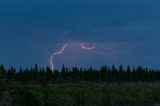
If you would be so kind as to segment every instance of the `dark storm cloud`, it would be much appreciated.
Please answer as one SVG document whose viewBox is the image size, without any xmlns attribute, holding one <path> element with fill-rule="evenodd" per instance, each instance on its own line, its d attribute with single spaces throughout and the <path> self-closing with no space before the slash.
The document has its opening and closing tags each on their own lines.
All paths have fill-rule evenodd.
<svg viewBox="0 0 160 106">
<path fill-rule="evenodd" d="M 160 1 L 156 0 L 136 0 L 132 1 L 124 0 L 0 0 L 0 43 L 2 51 L 0 54 L 0 62 L 6 64 L 4 65 L 27 66 L 36 63 L 40 64 L 42 66 L 46 65 L 51 51 L 56 49 L 55 44 L 58 43 L 63 43 L 69 41 L 82 41 L 86 42 L 109 43 L 119 44 L 122 43 L 126 43 L 126 46 L 132 46 L 136 45 L 136 49 L 133 51 L 134 55 L 131 55 L 125 60 L 126 57 L 122 55 L 117 55 L 120 63 L 134 65 L 138 61 L 142 64 L 146 63 L 145 57 L 148 61 L 152 59 L 150 66 L 153 66 L 157 63 L 154 63 L 154 59 L 159 56 L 160 51 L 158 48 L 160 37 L 159 38 L 160 30 L 159 32 L 160 24 L 160 15 L 159 13 L 160 9 L 159 5 Z M 142 60 L 138 60 L 141 56 Z M 33 59 L 32 63 L 29 59 Z M 104 64 L 105 62 L 100 63 Z"/>
</svg>

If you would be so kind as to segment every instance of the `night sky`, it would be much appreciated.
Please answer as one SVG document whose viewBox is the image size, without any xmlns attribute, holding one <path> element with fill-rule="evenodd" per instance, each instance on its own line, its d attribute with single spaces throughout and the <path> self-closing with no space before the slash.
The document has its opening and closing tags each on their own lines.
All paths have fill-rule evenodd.
<svg viewBox="0 0 160 106">
<path fill-rule="evenodd" d="M 160 0 L 0 0 L 0 64 L 3 64 L 7 67 L 13 66 L 17 68 L 22 67 L 29 67 L 37 64 L 42 67 L 49 65 L 48 61 L 52 53 L 58 51 L 66 43 L 70 43 L 70 46 L 65 50 L 63 54 L 58 56 L 54 59 L 55 67 L 60 68 L 64 64 L 67 66 L 90 67 L 91 66 L 97 68 L 101 66 L 106 64 L 111 65 L 111 64 L 122 65 L 126 66 L 127 65 L 136 66 L 140 65 L 145 67 L 146 66 L 154 68 L 160 68 L 160 5 Z M 82 41 L 88 47 L 92 46 L 92 43 L 96 43 L 96 52 L 84 50 L 78 46 Z M 116 57 L 116 62 L 114 62 L 112 56 Z"/>
</svg>

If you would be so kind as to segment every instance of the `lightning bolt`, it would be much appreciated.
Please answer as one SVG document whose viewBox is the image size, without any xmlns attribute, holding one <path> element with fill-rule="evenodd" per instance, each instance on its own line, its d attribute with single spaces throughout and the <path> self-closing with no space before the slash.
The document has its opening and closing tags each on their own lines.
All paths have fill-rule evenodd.
<svg viewBox="0 0 160 106">
<path fill-rule="evenodd" d="M 95 42 L 94 45 L 91 47 L 86 47 L 82 42 L 80 45 L 82 49 L 91 50 L 95 49 L 96 47 Z"/>
<path fill-rule="evenodd" d="M 101 55 L 110 56 L 112 59 L 115 65 L 116 63 L 117 65 L 117 60 L 115 56 L 114 55 L 110 53 L 105 53 L 107 52 L 103 53 L 105 52 L 95 51 L 91 51 L 94 53 Z"/>
<path fill-rule="evenodd" d="M 99 44 L 98 46 L 103 49 L 111 52 L 105 52 L 93 51 L 96 53 L 103 55 L 110 56 L 114 62 L 114 64 L 118 64 L 117 60 L 114 54 L 115 53 L 112 48 L 104 46 L 104 45 Z"/>
<path fill-rule="evenodd" d="M 51 55 L 49 63 L 50 63 L 52 72 L 54 73 L 54 68 L 53 59 L 58 55 L 62 54 L 67 46 L 70 44 L 66 43 L 60 50 L 61 51 L 56 52 Z"/>
<path fill-rule="evenodd" d="M 95 42 L 94 45 L 91 47 L 86 47 L 82 42 L 80 45 L 82 49 L 90 50 L 94 53 L 101 55 L 103 55 L 110 56 L 115 64 L 117 64 L 117 60 L 115 56 L 111 53 L 105 52 L 101 52 L 93 49 L 97 48 L 96 47 L 96 46 Z M 106 48 L 102 45 L 98 45 L 103 49 L 110 49 L 110 48 Z M 111 49 L 111 50 L 112 50 L 113 49 Z"/>
<path fill-rule="evenodd" d="M 97 54 L 102 55 L 110 56 L 114 62 L 114 63 L 118 64 L 117 63 L 116 57 L 112 54 L 114 53 L 102 52 L 97 50 L 93 50 L 96 49 L 96 45 L 98 47 L 98 46 L 103 49 L 105 50 L 106 49 L 106 50 L 110 48 L 105 48 L 103 45 L 97 45 L 94 43 L 93 46 L 89 47 L 86 47 L 85 44 L 81 43 L 79 45 L 81 46 L 79 47 L 85 50 L 88 50 L 92 52 Z M 53 61 L 54 59 L 57 55 L 61 55 L 64 51 L 66 48 L 67 47 L 69 46 L 69 43 L 68 43 L 64 44 L 64 46 L 59 50 L 61 51 L 55 52 L 51 55 L 49 63 L 50 63 L 52 72 L 54 73 L 54 65 Z"/>
</svg>

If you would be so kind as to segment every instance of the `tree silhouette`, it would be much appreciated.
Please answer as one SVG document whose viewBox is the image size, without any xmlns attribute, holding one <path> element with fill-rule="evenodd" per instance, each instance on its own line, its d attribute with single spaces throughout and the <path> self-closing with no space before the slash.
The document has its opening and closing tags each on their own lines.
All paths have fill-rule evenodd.
<svg viewBox="0 0 160 106">
<path fill-rule="evenodd" d="M 21 68 L 17 71 L 15 68 L 11 67 L 10 69 L 6 70 L 3 65 L 0 65 L 0 79 L 3 80 L 7 80 L 11 82 L 14 81 L 24 83 L 38 83 L 42 84 L 57 83 L 71 83 L 90 82 L 109 82 L 107 83 L 115 82 L 119 83 L 120 82 L 151 82 L 160 81 L 160 70 L 155 70 L 147 68 L 140 67 L 132 68 L 132 70 L 130 66 L 127 66 L 126 70 L 122 65 L 118 66 L 120 67 L 118 68 L 113 65 L 110 67 L 106 65 L 103 66 L 99 69 L 101 70 L 97 70 L 92 67 L 88 68 L 89 69 L 84 68 L 80 68 L 80 69 L 76 67 L 68 68 L 63 65 L 61 71 L 57 70 L 55 70 L 53 74 L 52 70 L 49 67 L 45 68 L 38 68 L 37 64 L 34 65 L 36 66 L 29 68 L 23 69 Z"/>
</svg>

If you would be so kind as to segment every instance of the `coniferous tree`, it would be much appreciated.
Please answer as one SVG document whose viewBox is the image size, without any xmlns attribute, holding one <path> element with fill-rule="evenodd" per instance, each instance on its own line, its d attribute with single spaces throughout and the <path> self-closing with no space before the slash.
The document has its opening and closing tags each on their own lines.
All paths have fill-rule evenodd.
<svg viewBox="0 0 160 106">
<path fill-rule="evenodd" d="M 132 80 L 131 75 L 131 71 L 130 66 L 127 66 L 126 79 L 126 81 L 131 81 Z"/>
<path fill-rule="evenodd" d="M 0 79 L 4 79 L 5 77 L 5 69 L 3 65 L 1 63 L 0 68 Z"/>
</svg>

